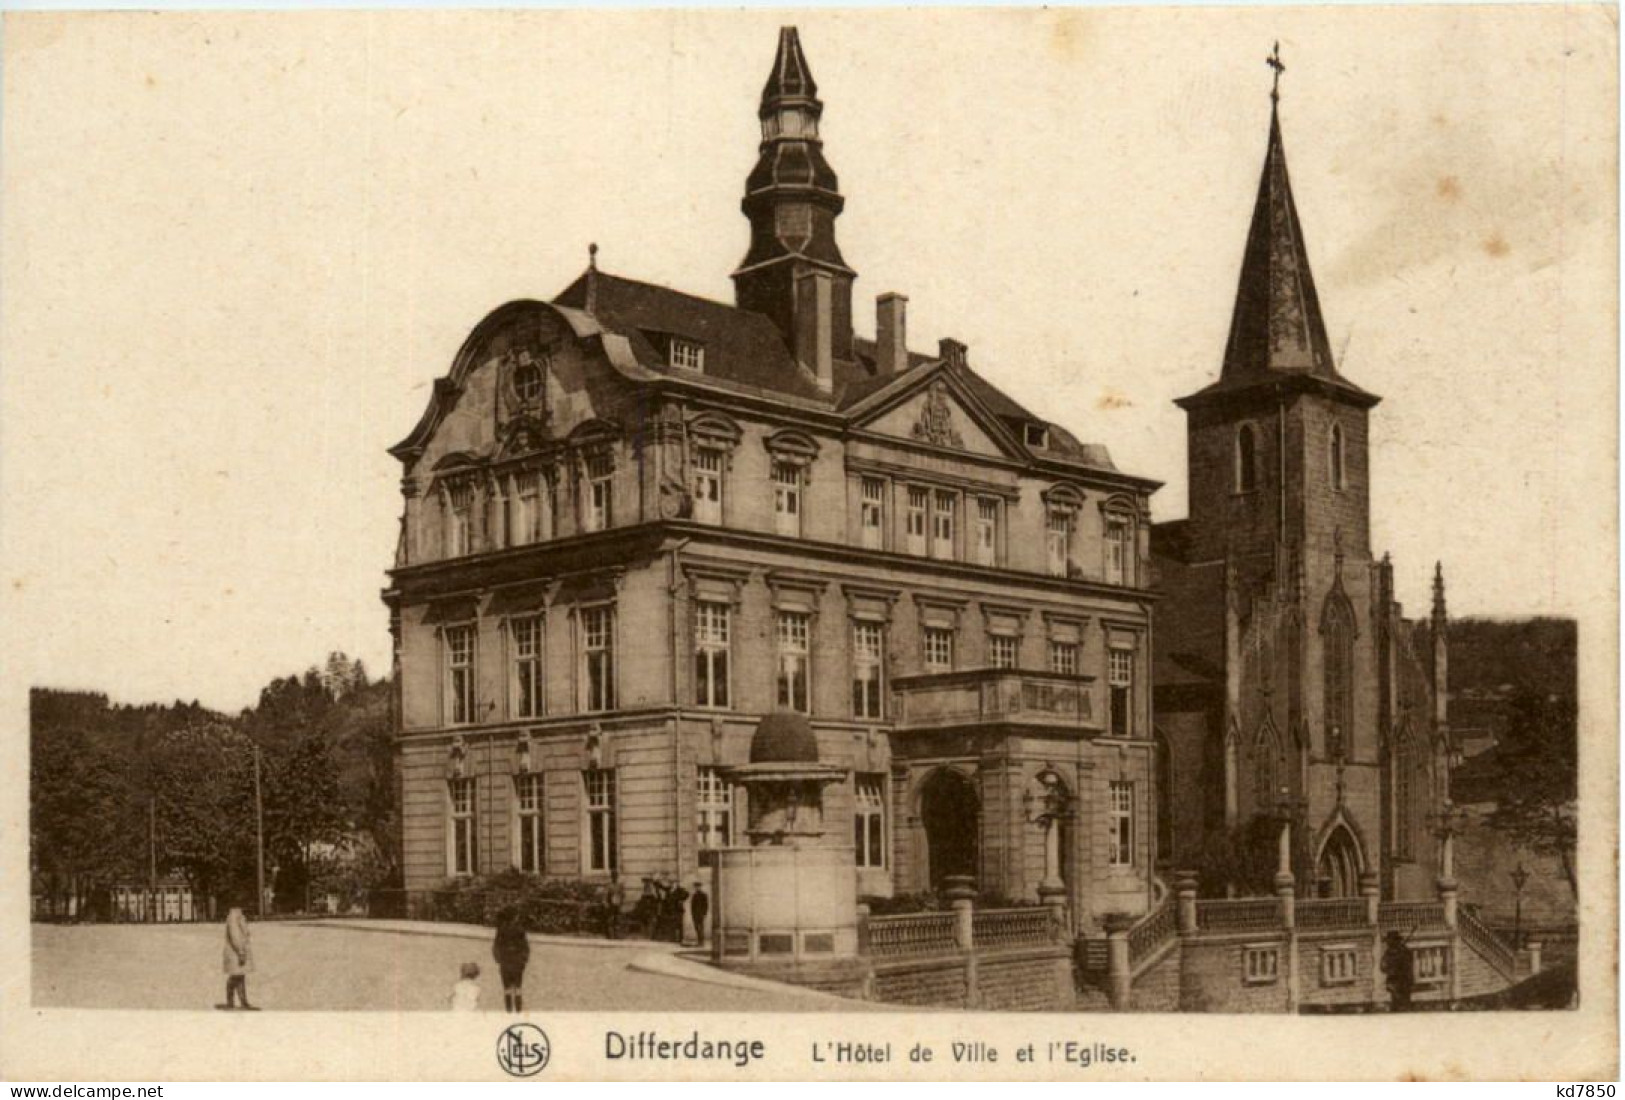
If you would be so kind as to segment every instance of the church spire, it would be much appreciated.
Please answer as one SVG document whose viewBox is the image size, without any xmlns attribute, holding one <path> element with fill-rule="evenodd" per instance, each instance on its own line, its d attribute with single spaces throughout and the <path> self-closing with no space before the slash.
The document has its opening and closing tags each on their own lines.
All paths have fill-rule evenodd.
<svg viewBox="0 0 1625 1100">
<path fill-rule="evenodd" d="M 1279 120 L 1279 81 L 1284 69 L 1278 46 L 1267 61 L 1274 72 L 1267 149 L 1244 256 L 1222 375 L 1225 382 L 1272 373 L 1306 373 L 1333 380 L 1337 377 L 1304 242 L 1304 235 L 1291 191 Z"/>
<path fill-rule="evenodd" d="M 773 65 L 763 89 L 758 111 L 761 127 L 758 161 L 747 178 L 741 209 L 751 224 L 751 240 L 747 254 L 733 275 L 739 306 L 768 314 L 791 341 L 796 339 L 797 284 L 815 276 L 828 283 L 834 358 L 849 358 L 851 342 L 851 283 L 856 274 L 846 265 L 835 239 L 835 220 L 845 206 L 836 174 L 825 159 L 819 130 L 823 109 L 796 27 L 782 27 Z"/>
</svg>

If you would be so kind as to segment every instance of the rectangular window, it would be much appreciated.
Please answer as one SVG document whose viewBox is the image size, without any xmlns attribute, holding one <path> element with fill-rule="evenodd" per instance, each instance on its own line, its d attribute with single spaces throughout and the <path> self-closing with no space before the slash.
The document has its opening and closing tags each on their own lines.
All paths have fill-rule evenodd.
<svg viewBox="0 0 1625 1100">
<path fill-rule="evenodd" d="M 803 713 L 809 713 L 810 615 L 799 612 L 779 612 L 777 619 L 777 649 L 778 659 L 777 702 L 780 707 Z"/>
<path fill-rule="evenodd" d="M 1113 781 L 1109 788 L 1110 866 L 1132 866 L 1134 862 L 1134 786 L 1133 782 Z"/>
<path fill-rule="evenodd" d="M 694 519 L 699 522 L 715 525 L 722 523 L 724 453 L 714 448 L 700 448 L 694 452 Z"/>
<path fill-rule="evenodd" d="M 1358 952 L 1354 946 L 1340 945 L 1328 946 L 1321 948 L 1322 972 L 1321 980 L 1323 985 L 1333 985 L 1348 984 L 1355 982 L 1358 976 Z"/>
<path fill-rule="evenodd" d="M 860 531 L 861 545 L 867 549 L 884 549 L 884 504 L 886 489 L 885 480 L 874 478 L 863 478 L 861 488 L 860 517 Z"/>
<path fill-rule="evenodd" d="M 938 490 L 934 495 L 934 504 L 932 520 L 932 556 L 943 559 L 950 559 L 955 556 L 954 543 L 954 533 L 957 503 L 956 495 L 951 492 Z"/>
<path fill-rule="evenodd" d="M 779 534 L 798 538 L 801 533 L 802 503 L 802 470 L 797 464 L 785 462 L 774 462 L 772 468 L 775 502 L 775 530 Z"/>
<path fill-rule="evenodd" d="M 616 777 L 613 769 L 590 769 L 583 772 L 584 804 L 584 815 L 586 871 L 608 872 L 618 870 L 618 845 L 616 823 Z"/>
<path fill-rule="evenodd" d="M 592 532 L 606 530 L 613 523 L 612 492 L 613 460 L 609 454 L 597 454 L 588 458 L 586 465 L 587 489 L 583 520 L 585 531 Z"/>
<path fill-rule="evenodd" d="M 1414 978 L 1418 985 L 1443 983 L 1449 976 L 1449 949 L 1445 944 L 1418 946 L 1412 949 Z"/>
<path fill-rule="evenodd" d="M 853 625 L 853 716 L 860 718 L 883 718 L 884 658 L 884 629 L 880 623 L 860 622 Z"/>
<path fill-rule="evenodd" d="M 1053 641 L 1049 642 L 1049 667 L 1052 672 L 1074 675 L 1078 673 L 1079 664 L 1077 643 L 1066 641 Z"/>
<path fill-rule="evenodd" d="M 529 773 L 514 776 L 517 834 L 517 866 L 522 871 L 539 875 L 545 871 L 545 851 L 543 831 L 544 812 L 543 777 L 540 773 Z"/>
<path fill-rule="evenodd" d="M 720 768 L 703 766 L 698 769 L 697 812 L 698 847 L 703 851 L 727 847 L 733 844 L 733 812 L 732 789 L 723 776 Z"/>
<path fill-rule="evenodd" d="M 615 707 L 614 672 L 614 615 L 611 607 L 590 607 L 581 610 L 581 633 L 585 711 L 609 711 Z"/>
<path fill-rule="evenodd" d="M 880 774 L 859 774 L 854 775 L 854 843 L 857 867 L 883 868 L 886 864 L 885 856 L 884 799 L 885 776 Z"/>
<path fill-rule="evenodd" d="M 467 482 L 452 486 L 446 497 L 447 527 L 447 539 L 446 552 L 448 557 L 457 557 L 470 554 L 472 546 L 472 530 L 474 499 L 474 487 Z"/>
<path fill-rule="evenodd" d="M 924 666 L 927 673 L 937 673 L 951 671 L 953 667 L 954 634 L 952 630 L 944 628 L 926 628 L 923 633 Z"/>
<path fill-rule="evenodd" d="M 540 616 L 529 616 L 510 620 L 510 635 L 512 646 L 512 716 L 518 718 L 533 718 L 543 715 L 543 676 L 542 655 L 543 623 Z"/>
<path fill-rule="evenodd" d="M 1279 976 L 1280 962 L 1279 946 L 1270 945 L 1266 946 L 1248 946 L 1243 948 L 1244 982 L 1248 984 L 1267 984 L 1276 982 Z"/>
<path fill-rule="evenodd" d="M 696 609 L 695 646 L 695 701 L 698 706 L 724 708 L 729 706 L 730 626 L 730 606 L 724 603 L 712 602 L 699 602 Z"/>
<path fill-rule="evenodd" d="M 999 503 L 997 499 L 984 497 L 977 500 L 977 515 L 974 535 L 973 558 L 976 563 L 985 566 L 995 566 L 997 562 L 997 536 Z"/>
<path fill-rule="evenodd" d="M 446 719 L 449 724 L 467 724 L 475 721 L 475 629 L 472 625 L 450 626 L 445 631 L 446 681 Z"/>
<path fill-rule="evenodd" d="M 696 341 L 673 337 L 670 343 L 670 362 L 672 367 L 703 372 L 703 345 Z"/>
<path fill-rule="evenodd" d="M 543 538 L 543 507 L 540 475 L 532 470 L 515 475 L 513 486 L 513 501 L 509 511 L 508 541 L 510 545 L 523 545 L 538 542 Z"/>
<path fill-rule="evenodd" d="M 906 548 L 908 553 L 924 557 L 927 550 L 926 532 L 927 528 L 927 512 L 929 501 L 929 492 L 923 488 L 909 487 L 907 491 L 907 505 L 905 519 Z"/>
<path fill-rule="evenodd" d="M 1106 525 L 1105 551 L 1106 555 L 1105 581 L 1110 584 L 1125 584 L 1131 581 L 1132 544 L 1130 524 L 1123 518 L 1108 518 Z"/>
<path fill-rule="evenodd" d="M 475 816 L 476 791 L 474 778 L 456 778 L 448 780 L 451 851 L 449 861 L 451 875 L 471 875 L 477 873 L 477 828 Z"/>
<path fill-rule="evenodd" d="M 995 669 L 1014 669 L 1018 666 L 1017 647 L 1018 638 L 1008 635 L 991 635 L 989 639 L 989 664 Z"/>
<path fill-rule="evenodd" d="M 1071 514 L 1063 509 L 1051 509 L 1047 516 L 1046 541 L 1048 571 L 1052 576 L 1069 576 L 1071 528 Z"/>
<path fill-rule="evenodd" d="M 1132 733 L 1134 651 L 1126 648 L 1111 648 L 1108 652 L 1108 681 L 1110 696 L 1110 731 L 1113 736 L 1130 737 Z"/>
</svg>

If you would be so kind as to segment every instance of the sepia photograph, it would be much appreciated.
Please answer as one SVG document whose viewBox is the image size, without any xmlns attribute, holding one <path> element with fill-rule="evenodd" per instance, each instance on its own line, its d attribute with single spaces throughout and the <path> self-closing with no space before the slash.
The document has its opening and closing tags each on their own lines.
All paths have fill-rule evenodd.
<svg viewBox="0 0 1625 1100">
<path fill-rule="evenodd" d="M 6 13 L 0 168 L 0 632 L 6 716 L 4 1072 L 9 1079 L 1080 1079 L 1611 1079 L 1618 1074 L 1617 8 L 1554 4 L 1458 7 Z M 1225 1039 L 1277 1030 L 1320 1051 L 1275 1068 L 1244 1060 Z M 118 1020 L 122 1039 L 86 1054 L 70 1038 L 84 1020 Z"/>
</svg>

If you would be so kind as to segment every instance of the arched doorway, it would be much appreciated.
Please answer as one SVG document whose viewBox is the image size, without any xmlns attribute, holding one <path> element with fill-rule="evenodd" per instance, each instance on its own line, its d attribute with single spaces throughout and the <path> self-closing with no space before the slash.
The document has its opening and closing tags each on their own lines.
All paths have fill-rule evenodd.
<svg viewBox="0 0 1625 1100">
<path fill-rule="evenodd" d="M 942 767 L 927 778 L 920 791 L 920 818 L 925 834 L 930 888 L 940 890 L 944 878 L 951 875 L 978 876 L 979 800 L 971 781 L 959 772 Z"/>
<path fill-rule="evenodd" d="M 1316 878 L 1323 897 L 1359 897 L 1359 878 L 1363 863 L 1358 844 L 1345 824 L 1339 823 L 1323 843 L 1317 865 Z"/>
</svg>

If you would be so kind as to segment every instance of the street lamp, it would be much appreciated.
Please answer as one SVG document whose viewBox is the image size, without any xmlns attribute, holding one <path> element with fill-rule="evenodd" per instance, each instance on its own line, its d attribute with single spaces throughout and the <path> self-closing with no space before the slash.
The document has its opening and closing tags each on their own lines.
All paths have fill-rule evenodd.
<svg viewBox="0 0 1625 1100">
<path fill-rule="evenodd" d="M 1515 889 L 1515 910 L 1514 943 L 1517 947 L 1522 947 L 1521 932 L 1521 901 L 1522 893 L 1529 879 L 1529 873 L 1520 861 L 1519 865 L 1509 874 Z"/>
</svg>

